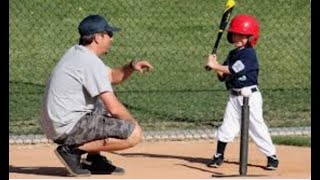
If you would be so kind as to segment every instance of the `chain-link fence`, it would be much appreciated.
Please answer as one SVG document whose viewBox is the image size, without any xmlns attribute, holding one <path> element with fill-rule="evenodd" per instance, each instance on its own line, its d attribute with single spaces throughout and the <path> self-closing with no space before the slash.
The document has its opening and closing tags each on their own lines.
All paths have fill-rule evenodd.
<svg viewBox="0 0 320 180">
<path fill-rule="evenodd" d="M 215 128 L 222 120 L 228 94 L 223 83 L 219 82 L 214 73 L 205 71 L 203 67 L 207 56 L 210 53 L 217 34 L 220 19 L 225 7 L 225 0 L 110 0 L 106 1 L 88 0 L 9 0 L 9 133 L 13 135 L 28 134 L 42 134 L 39 125 L 39 118 L 41 101 L 47 79 L 59 59 L 67 49 L 78 42 L 78 35 L 77 28 L 80 21 L 89 14 L 99 14 L 105 16 L 113 25 L 123 29 L 114 36 L 111 52 L 101 58 L 111 67 L 122 65 L 132 59 L 148 59 L 155 68 L 154 72 L 143 75 L 135 74 L 126 83 L 114 87 L 118 96 L 139 121 L 145 130 L 200 129 Z M 232 14 L 247 13 L 255 15 L 261 24 L 260 38 L 256 47 L 260 64 L 259 86 L 264 99 L 264 115 L 266 123 L 271 127 L 311 126 L 311 4 L 309 0 L 237 0 Z M 227 42 L 225 32 L 218 48 L 219 61 L 222 62 L 233 46 Z"/>
</svg>

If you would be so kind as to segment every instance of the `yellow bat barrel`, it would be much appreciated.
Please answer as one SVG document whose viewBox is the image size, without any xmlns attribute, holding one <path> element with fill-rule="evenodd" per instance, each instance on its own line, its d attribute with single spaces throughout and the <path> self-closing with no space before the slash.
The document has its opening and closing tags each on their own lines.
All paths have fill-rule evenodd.
<svg viewBox="0 0 320 180">
<path fill-rule="evenodd" d="M 235 0 L 228 0 L 226 4 L 226 11 L 231 8 L 235 6 Z"/>
</svg>

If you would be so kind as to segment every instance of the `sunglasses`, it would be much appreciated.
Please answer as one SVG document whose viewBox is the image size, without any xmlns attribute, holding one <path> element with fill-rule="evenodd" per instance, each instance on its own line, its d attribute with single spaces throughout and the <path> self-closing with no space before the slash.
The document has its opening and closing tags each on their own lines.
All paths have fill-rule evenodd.
<svg viewBox="0 0 320 180">
<path fill-rule="evenodd" d="M 107 34 L 111 39 L 113 36 L 113 32 L 109 31 L 104 33 Z"/>
</svg>

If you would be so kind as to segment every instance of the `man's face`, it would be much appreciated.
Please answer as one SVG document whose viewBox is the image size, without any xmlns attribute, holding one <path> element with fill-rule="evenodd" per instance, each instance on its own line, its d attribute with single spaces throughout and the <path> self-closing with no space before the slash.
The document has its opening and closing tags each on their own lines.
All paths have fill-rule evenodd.
<svg viewBox="0 0 320 180">
<path fill-rule="evenodd" d="M 113 33 L 111 32 L 103 32 L 105 33 L 101 33 L 100 32 L 99 37 L 100 35 L 98 43 L 101 50 L 101 54 L 106 54 L 108 53 L 111 46 L 111 43 L 113 39 L 112 40 Z"/>
</svg>

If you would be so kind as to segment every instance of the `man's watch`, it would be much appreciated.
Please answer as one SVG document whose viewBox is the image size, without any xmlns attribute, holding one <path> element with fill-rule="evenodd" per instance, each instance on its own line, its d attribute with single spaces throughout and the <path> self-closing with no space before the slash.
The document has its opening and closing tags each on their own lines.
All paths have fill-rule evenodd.
<svg viewBox="0 0 320 180">
<path fill-rule="evenodd" d="M 129 65 L 131 69 L 135 70 L 133 64 L 134 62 L 135 64 L 136 60 L 132 60 L 129 64 Z"/>
</svg>

